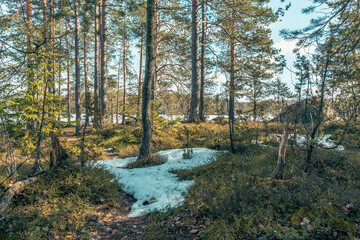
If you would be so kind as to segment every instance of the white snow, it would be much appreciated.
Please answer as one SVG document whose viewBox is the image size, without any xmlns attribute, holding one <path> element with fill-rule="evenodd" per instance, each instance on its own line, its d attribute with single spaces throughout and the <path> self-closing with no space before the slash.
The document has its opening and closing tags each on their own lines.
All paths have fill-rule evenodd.
<svg viewBox="0 0 360 240">
<path fill-rule="evenodd" d="M 326 135 L 317 137 L 316 140 L 317 144 L 321 147 L 328 148 L 334 148 L 334 150 L 341 151 L 345 150 L 345 148 L 341 145 L 340 145 L 336 147 L 336 144 L 330 139 L 332 135 L 328 134 Z M 308 139 L 306 136 L 302 135 L 297 135 L 297 143 L 303 145 L 304 145 L 307 143 Z M 295 136 L 291 135 L 292 138 Z"/>
<path fill-rule="evenodd" d="M 157 152 L 155 155 L 160 156 L 165 164 L 145 168 L 127 169 L 124 168 L 130 163 L 136 161 L 136 157 L 120 159 L 98 161 L 96 165 L 104 166 L 116 175 L 119 183 L 123 185 L 123 190 L 134 197 L 137 201 L 132 206 L 128 217 L 136 217 L 148 214 L 151 211 L 157 210 L 164 211 L 169 208 L 175 207 L 180 205 L 184 202 L 186 194 L 193 182 L 188 180 L 184 181 L 180 181 L 176 175 L 170 172 L 174 170 L 182 170 L 195 168 L 209 163 L 215 159 L 214 157 L 218 151 L 212 150 L 205 148 L 193 148 L 193 156 L 189 159 L 183 159 L 183 149 L 175 149 Z"/>
</svg>

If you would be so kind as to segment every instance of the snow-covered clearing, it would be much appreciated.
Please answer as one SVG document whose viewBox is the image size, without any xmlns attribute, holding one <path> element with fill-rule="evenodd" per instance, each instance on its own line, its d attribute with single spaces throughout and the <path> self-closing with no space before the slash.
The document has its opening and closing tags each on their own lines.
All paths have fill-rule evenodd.
<svg viewBox="0 0 360 240">
<path fill-rule="evenodd" d="M 163 211 L 169 208 L 175 207 L 180 205 L 184 202 L 186 193 L 194 181 L 180 181 L 176 175 L 170 172 L 176 170 L 182 170 L 195 168 L 209 163 L 215 160 L 215 156 L 218 151 L 212 150 L 205 148 L 193 148 L 193 153 L 190 159 L 183 159 L 183 149 L 176 149 L 161 151 L 155 154 L 163 159 L 164 164 L 145 168 L 129 169 L 124 168 L 132 162 L 136 161 L 136 157 L 120 159 L 98 161 L 96 164 L 107 168 L 116 175 L 119 183 L 123 185 L 123 190 L 134 197 L 137 201 L 132 206 L 128 217 L 135 217 L 145 215 L 151 211 L 158 210 Z"/>
</svg>

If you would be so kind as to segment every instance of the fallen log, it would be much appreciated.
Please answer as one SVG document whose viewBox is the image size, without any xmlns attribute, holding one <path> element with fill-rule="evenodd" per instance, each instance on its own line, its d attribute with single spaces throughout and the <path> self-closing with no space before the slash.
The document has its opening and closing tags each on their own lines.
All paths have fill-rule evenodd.
<svg viewBox="0 0 360 240">
<path fill-rule="evenodd" d="M 37 181 L 38 177 L 32 177 L 27 179 L 16 183 L 7 190 L 2 197 L 0 201 L 0 215 L 9 207 L 11 203 L 11 199 L 18 193 L 22 191 L 25 187 Z"/>
</svg>

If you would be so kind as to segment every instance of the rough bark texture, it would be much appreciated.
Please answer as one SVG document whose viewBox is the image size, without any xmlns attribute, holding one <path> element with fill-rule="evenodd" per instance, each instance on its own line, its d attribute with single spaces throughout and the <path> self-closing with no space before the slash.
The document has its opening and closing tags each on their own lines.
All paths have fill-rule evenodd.
<svg viewBox="0 0 360 240">
<path fill-rule="evenodd" d="M 99 56 L 98 57 L 99 47 L 99 11 L 98 9 L 99 5 L 98 0 L 95 5 L 94 12 L 95 12 L 94 21 L 95 28 L 94 49 L 94 99 L 94 125 L 97 129 L 99 126 L 99 111 L 100 113 L 99 106 L 99 85 L 98 80 L 99 72 L 98 74 L 99 64 L 99 60 L 98 62 Z"/>
<path fill-rule="evenodd" d="M 206 33 L 205 24 L 202 24 L 202 31 L 201 42 L 202 46 L 201 47 L 201 60 L 200 79 L 200 94 L 199 113 L 199 117 L 201 121 L 205 121 L 204 108 L 204 98 L 205 78 L 205 51 L 206 37 Z M 202 5 L 202 21 L 205 21 L 205 3 L 203 0 Z"/>
<path fill-rule="evenodd" d="M 68 36 L 68 34 L 66 34 L 66 61 L 67 67 L 66 65 L 67 75 L 67 107 L 68 121 L 69 123 L 71 119 L 70 118 L 70 79 L 70 46 Z M 68 32 L 68 26 L 66 23 L 66 32 Z"/>
<path fill-rule="evenodd" d="M 0 215 L 2 215 L 5 210 L 9 207 L 11 203 L 11 199 L 18 193 L 22 191 L 26 186 L 35 182 L 36 180 L 37 182 L 38 177 L 27 178 L 26 180 L 15 183 L 12 187 L 7 190 L 1 199 L 0 204 Z"/>
<path fill-rule="evenodd" d="M 122 123 L 124 126 L 125 122 L 126 102 L 126 64 L 126 42 L 127 38 L 126 27 L 126 3 L 124 0 L 124 14 L 124 31 L 123 48 L 123 102 L 122 119 Z"/>
<path fill-rule="evenodd" d="M 88 80 L 87 63 L 87 33 L 85 30 L 84 35 L 84 76 L 85 94 L 85 113 L 87 117 L 89 115 L 90 101 L 90 97 L 88 84 Z"/>
<path fill-rule="evenodd" d="M 144 30 L 142 30 L 141 40 L 140 53 L 139 73 L 138 87 L 138 91 L 137 108 L 137 115 L 140 115 L 140 102 L 141 98 L 142 84 L 143 66 L 143 54 L 144 36 Z"/>
<path fill-rule="evenodd" d="M 230 44 L 230 56 L 231 60 L 230 65 L 230 72 L 229 93 L 229 110 L 228 108 L 229 114 L 229 124 L 231 151 L 234 152 L 234 146 L 233 139 L 234 129 L 235 113 L 234 108 L 235 110 L 235 39 L 231 37 Z"/>
<path fill-rule="evenodd" d="M 100 119 L 102 127 L 104 127 L 105 120 L 106 114 L 106 101 L 105 97 L 106 93 L 107 75 L 107 71 L 106 67 L 107 63 L 107 0 L 102 0 L 101 15 L 101 39 L 100 43 L 101 53 L 101 61 L 100 65 L 101 69 L 101 73 L 100 94 L 100 103 L 101 115 Z"/>
<path fill-rule="evenodd" d="M 26 33 L 27 39 L 27 51 L 31 51 L 32 47 L 32 35 L 31 31 L 33 22 L 32 19 L 32 4 L 31 0 L 26 0 L 26 22 L 28 30 L 27 35 Z M 33 73 L 32 72 L 33 62 L 31 54 L 27 54 L 27 68 L 28 84 L 28 88 L 29 94 L 35 98 L 34 79 Z M 27 129 L 32 130 L 34 130 L 35 126 L 35 122 L 34 119 L 28 119 Z"/>
<path fill-rule="evenodd" d="M 189 122 L 194 122 L 199 120 L 199 84 L 200 86 L 198 75 L 198 49 L 199 37 L 198 14 L 198 1 L 196 0 L 192 0 L 192 45 L 191 49 L 192 55 L 192 70 L 191 93 L 191 98 L 189 118 Z"/>
<path fill-rule="evenodd" d="M 78 0 L 75 0 L 75 102 L 76 120 L 76 124 L 75 133 L 79 135 L 81 123 L 81 115 L 80 94 L 80 70 L 79 49 L 79 5 Z"/>
<path fill-rule="evenodd" d="M 63 165 L 65 162 L 69 157 L 69 156 L 66 151 L 62 146 L 57 136 L 54 137 L 54 142 L 52 143 L 52 147 L 50 155 L 50 167 L 55 167 Z"/>
<path fill-rule="evenodd" d="M 155 72 L 154 46 L 155 38 L 154 32 L 155 24 L 155 0 L 147 0 L 147 18 L 146 41 L 146 56 L 145 71 L 145 75 L 142 92 L 142 126 L 143 132 L 140 150 L 139 159 L 147 159 L 151 157 L 151 123 L 150 119 L 151 111 L 151 100 L 150 102 L 151 94 L 151 84 L 154 78 Z"/>
<path fill-rule="evenodd" d="M 283 173 L 285 165 L 286 148 L 288 143 L 289 133 L 288 129 L 285 129 L 284 132 L 279 148 L 279 153 L 278 158 L 277 165 L 273 173 L 273 177 L 276 179 L 283 179 Z"/>
<path fill-rule="evenodd" d="M 158 39 L 159 41 L 160 20 L 160 12 L 158 11 L 157 10 L 159 6 L 159 0 L 155 0 L 155 14 L 154 33 L 154 55 L 155 69 L 154 78 L 152 79 L 151 88 L 151 100 L 154 101 L 156 96 L 156 86 L 158 65 L 158 60 L 157 56 L 158 54 L 159 44 Z"/>
</svg>

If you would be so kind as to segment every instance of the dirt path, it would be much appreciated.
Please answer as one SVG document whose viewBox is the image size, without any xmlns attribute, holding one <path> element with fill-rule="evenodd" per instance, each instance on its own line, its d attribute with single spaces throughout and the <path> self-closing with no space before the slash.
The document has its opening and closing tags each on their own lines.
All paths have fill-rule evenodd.
<svg viewBox="0 0 360 240">
<path fill-rule="evenodd" d="M 148 218 L 147 216 L 132 218 L 127 217 L 130 210 L 131 206 L 135 200 L 132 196 L 128 195 L 124 195 L 119 201 L 119 207 L 112 209 L 105 217 L 103 213 L 99 212 L 94 216 L 94 218 L 89 220 L 89 228 L 96 230 L 90 233 L 93 240 L 104 239 L 110 239 L 114 240 L 123 239 L 145 239 L 144 235 L 148 222 Z"/>
<path fill-rule="evenodd" d="M 126 239 L 142 240 L 145 239 L 144 233 L 148 223 L 148 216 L 132 218 L 127 217 L 130 211 L 132 204 L 136 201 L 133 197 L 123 192 L 119 197 L 118 202 L 119 206 L 112 209 L 100 209 L 89 219 L 86 227 L 86 231 L 90 231 L 90 235 L 92 240 L 105 239 L 109 239 L 113 240 Z M 75 136 L 73 128 L 66 128 L 63 135 L 61 136 L 61 140 L 65 140 L 71 144 L 76 144 L 80 140 L 81 136 Z M 103 149 L 103 156 L 106 156 L 104 160 L 111 160 L 118 157 L 114 152 Z"/>
</svg>

